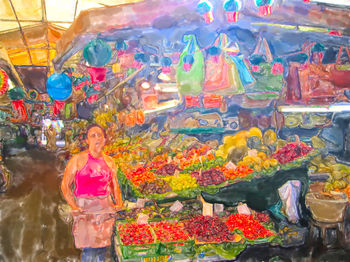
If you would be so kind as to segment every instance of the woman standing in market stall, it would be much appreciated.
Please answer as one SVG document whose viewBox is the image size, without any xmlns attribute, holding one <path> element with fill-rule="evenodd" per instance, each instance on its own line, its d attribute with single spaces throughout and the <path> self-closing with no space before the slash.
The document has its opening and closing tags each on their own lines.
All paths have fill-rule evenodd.
<svg viewBox="0 0 350 262">
<path fill-rule="evenodd" d="M 116 173 L 116 167 L 112 159 L 104 154 L 103 150 L 106 140 L 106 135 L 103 128 L 96 124 L 92 124 L 87 129 L 87 138 L 88 150 L 80 153 L 75 156 L 68 162 L 64 175 L 61 187 L 64 197 L 72 209 L 73 219 L 73 233 L 76 247 L 82 249 L 82 261 L 104 261 L 104 257 L 107 247 L 110 246 L 113 226 L 115 220 L 114 213 L 120 209 L 123 205 L 120 188 L 118 184 Z M 74 185 L 74 189 L 72 191 L 72 185 Z"/>
</svg>

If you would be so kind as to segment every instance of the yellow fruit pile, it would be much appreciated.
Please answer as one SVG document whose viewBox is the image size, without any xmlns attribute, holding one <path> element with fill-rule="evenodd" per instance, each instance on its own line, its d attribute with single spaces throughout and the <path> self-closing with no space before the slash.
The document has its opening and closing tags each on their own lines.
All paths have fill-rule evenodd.
<svg viewBox="0 0 350 262">
<path fill-rule="evenodd" d="M 116 112 L 114 111 L 116 110 L 110 110 L 107 112 L 94 112 L 95 118 L 96 123 L 100 125 L 100 126 L 104 128 L 108 128 L 108 123 L 116 122 L 115 121 L 114 116 Z"/>
<path fill-rule="evenodd" d="M 184 190 L 198 187 L 198 185 L 195 178 L 191 176 L 188 174 L 178 174 L 180 175 L 168 176 L 162 179 L 164 180 L 169 184 L 173 191 L 180 191 Z"/>
<path fill-rule="evenodd" d="M 216 152 L 216 156 L 219 157 L 219 156 L 224 158 L 226 159 L 228 155 L 232 148 L 237 147 L 246 147 L 247 143 L 246 140 L 249 134 L 249 132 L 245 130 L 243 130 L 234 135 L 226 135 L 223 139 L 223 144 L 219 146 L 217 151 Z"/>
<path fill-rule="evenodd" d="M 238 148 L 243 152 L 247 152 L 250 146 L 249 147 L 246 141 L 254 137 L 261 142 L 259 142 L 261 146 L 260 151 L 268 145 L 272 145 L 272 144 L 276 143 L 277 138 L 276 133 L 272 130 L 268 130 L 263 134 L 261 130 L 257 127 L 253 127 L 248 130 L 242 130 L 234 135 L 227 135 L 223 137 L 223 144 L 219 146 L 215 156 L 220 157 L 227 158 L 231 152 Z"/>
<path fill-rule="evenodd" d="M 239 161 L 238 164 L 239 166 L 244 165 L 246 165 L 258 172 L 262 170 L 263 169 L 268 169 L 271 167 L 277 166 L 278 165 L 278 161 L 277 160 L 273 158 L 269 159 L 266 154 L 267 153 L 262 152 L 258 152 L 257 155 L 258 156 L 245 156 L 242 161 Z"/>
</svg>

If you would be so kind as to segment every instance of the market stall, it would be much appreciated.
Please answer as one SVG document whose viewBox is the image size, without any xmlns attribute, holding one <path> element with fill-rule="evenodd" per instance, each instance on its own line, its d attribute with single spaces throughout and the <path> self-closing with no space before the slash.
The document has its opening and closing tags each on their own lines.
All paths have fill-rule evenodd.
<svg viewBox="0 0 350 262">
<path fill-rule="evenodd" d="M 112 242 L 114 254 L 121 261 L 173 261 L 180 260 L 215 261 L 235 259 L 249 246 L 260 245 L 287 247 L 301 246 L 306 244 L 310 228 L 322 230 L 322 238 L 327 246 L 333 241 L 325 229 L 339 227 L 339 240 L 348 241 L 344 236 L 344 218 L 350 190 L 349 141 L 347 133 L 349 126 L 350 61 L 348 28 L 350 23 L 346 11 L 305 1 L 188 1 L 165 1 L 157 0 L 89 10 L 81 13 L 57 43 L 57 55 L 53 61 L 56 72 L 47 77 L 46 93 L 27 92 L 8 92 L 13 101 L 23 100 L 27 104 L 28 120 L 22 117 L 20 121 L 46 125 L 43 132 L 48 150 L 56 152 L 62 170 L 68 159 L 87 148 L 83 136 L 89 123 L 96 123 L 106 130 L 108 141 L 103 152 L 112 157 L 118 169 L 118 179 L 124 203 L 122 210 L 118 212 Z M 329 218 L 324 210 L 330 207 L 337 211 Z M 56 140 L 64 141 L 64 146 L 59 146 Z"/>
</svg>

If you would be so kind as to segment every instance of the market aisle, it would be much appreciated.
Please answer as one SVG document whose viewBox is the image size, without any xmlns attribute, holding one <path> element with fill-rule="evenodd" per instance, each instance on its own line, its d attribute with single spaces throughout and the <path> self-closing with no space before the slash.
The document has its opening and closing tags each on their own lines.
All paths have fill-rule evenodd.
<svg viewBox="0 0 350 262">
<path fill-rule="evenodd" d="M 79 261 L 80 256 L 80 252 L 74 248 L 74 245 L 70 227 L 63 222 L 59 217 L 57 210 L 57 206 L 62 200 L 60 193 L 59 186 L 61 178 L 55 168 L 55 159 L 53 155 L 45 151 L 36 150 L 23 153 L 7 160 L 6 165 L 12 171 L 11 186 L 8 192 L 0 195 L 0 261 L 22 262 L 31 261 L 39 262 L 56 261 Z"/>
</svg>

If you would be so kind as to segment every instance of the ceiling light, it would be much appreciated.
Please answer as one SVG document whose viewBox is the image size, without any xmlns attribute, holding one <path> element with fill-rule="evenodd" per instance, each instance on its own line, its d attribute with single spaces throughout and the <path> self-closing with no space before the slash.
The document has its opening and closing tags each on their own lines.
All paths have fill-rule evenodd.
<svg viewBox="0 0 350 262">
<path fill-rule="evenodd" d="M 148 82 L 143 82 L 141 85 L 142 88 L 145 89 L 149 89 L 150 87 L 150 83 Z"/>
<path fill-rule="evenodd" d="M 290 106 L 281 106 L 277 109 L 281 112 L 316 112 L 329 112 L 329 108 L 327 107 L 308 107 Z"/>
<path fill-rule="evenodd" d="M 157 108 L 149 110 L 145 110 L 144 113 L 144 114 L 148 114 L 157 112 L 169 109 L 176 107 L 179 103 L 179 100 L 170 100 L 172 101 L 168 101 L 161 104 Z"/>
<path fill-rule="evenodd" d="M 334 104 L 336 105 L 324 106 L 312 106 L 308 107 L 304 106 L 280 106 L 278 107 L 278 111 L 282 112 L 286 112 L 297 113 L 295 112 L 304 113 L 310 112 L 319 113 L 324 113 L 343 112 L 350 112 L 350 104 Z"/>
<path fill-rule="evenodd" d="M 169 76 L 168 75 L 164 73 L 160 73 L 158 77 L 160 80 L 166 81 L 170 81 L 171 80 Z"/>
</svg>

